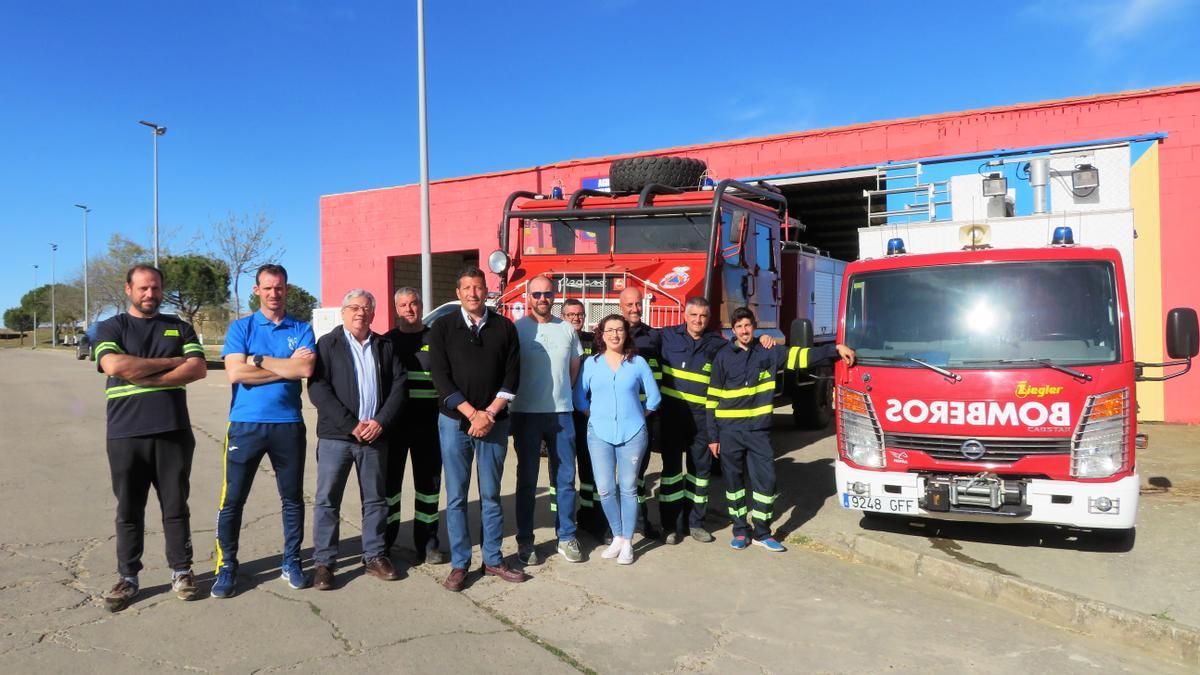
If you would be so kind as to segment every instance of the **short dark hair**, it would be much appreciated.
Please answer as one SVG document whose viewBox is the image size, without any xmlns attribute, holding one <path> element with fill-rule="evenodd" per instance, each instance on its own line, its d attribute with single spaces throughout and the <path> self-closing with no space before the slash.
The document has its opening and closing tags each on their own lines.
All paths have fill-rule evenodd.
<svg viewBox="0 0 1200 675">
<path fill-rule="evenodd" d="M 562 305 L 564 310 L 568 306 L 575 306 L 584 307 L 582 301 L 576 298 L 568 298 L 563 301 Z"/>
<path fill-rule="evenodd" d="M 472 265 L 467 265 L 460 270 L 456 278 L 456 287 L 461 287 L 461 280 L 465 278 L 477 278 L 486 285 L 486 278 L 483 271 L 478 266 Z"/>
<path fill-rule="evenodd" d="M 257 270 L 255 277 L 255 284 L 258 285 L 262 274 L 267 273 L 276 276 L 282 276 L 286 284 L 288 281 L 288 274 L 286 270 L 282 265 L 270 263 L 261 265 Z"/>
<path fill-rule="evenodd" d="M 625 337 L 620 349 L 624 360 L 631 361 L 637 354 L 637 348 L 628 322 L 623 315 L 614 313 L 607 316 L 600 320 L 596 326 L 594 348 L 596 360 L 608 349 L 603 336 L 605 324 L 613 321 L 620 322 L 625 331 Z"/>
<path fill-rule="evenodd" d="M 753 312 L 746 307 L 738 307 L 731 313 L 731 328 L 744 319 L 748 319 L 753 327 L 757 327 L 757 321 Z"/>
<path fill-rule="evenodd" d="M 161 286 L 164 281 L 164 276 L 161 269 L 149 264 L 140 263 L 134 265 L 127 271 L 126 278 L 126 283 L 131 285 L 133 273 L 140 271 L 147 271 L 154 272 L 158 276 Z"/>
</svg>

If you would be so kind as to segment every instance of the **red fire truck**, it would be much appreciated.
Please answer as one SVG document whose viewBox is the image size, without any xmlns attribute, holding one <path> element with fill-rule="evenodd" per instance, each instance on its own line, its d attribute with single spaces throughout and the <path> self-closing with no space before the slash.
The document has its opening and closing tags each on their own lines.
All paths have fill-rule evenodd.
<svg viewBox="0 0 1200 675">
<path fill-rule="evenodd" d="M 1089 529 L 1105 536 L 1126 537 L 1132 533 L 1139 496 L 1136 380 L 1182 376 L 1197 353 L 1197 321 L 1194 309 L 1171 309 L 1165 322 L 1168 363 L 1146 364 L 1135 362 L 1125 272 L 1117 249 L 1074 246 L 1071 228 L 1058 227 L 1052 245 L 1039 248 L 996 249 L 972 246 L 952 252 L 906 253 L 902 239 L 890 239 L 884 257 L 851 263 L 846 270 L 838 338 L 857 349 L 857 366 L 836 368 L 837 436 L 836 488 L 842 505 L 874 517 L 883 514 L 992 522 L 1050 523 Z M 1182 367 L 1160 377 L 1142 374 L 1149 367 Z"/>
<path fill-rule="evenodd" d="M 682 323 L 687 298 L 703 295 L 712 304 L 712 327 L 728 326 L 731 310 L 744 305 L 755 311 L 761 330 L 803 347 L 835 339 L 838 293 L 845 264 L 795 240 L 802 225 L 787 218 L 787 201 L 773 186 L 726 180 L 707 182 L 703 162 L 679 157 L 648 157 L 614 162 L 610 168 L 611 191 L 583 188 L 566 197 L 559 188 L 548 195 L 516 191 L 506 200 L 498 235 L 499 248 L 489 258 L 489 268 L 502 278 L 498 306 L 511 317 L 523 316 L 525 284 L 536 275 L 547 274 L 557 283 L 556 314 L 566 298 L 578 298 L 585 306 L 589 327 L 606 315 L 619 312 L 618 295 L 633 286 L 644 291 L 644 319 L 652 328 Z M 796 423 L 809 428 L 825 427 L 832 418 L 832 372 L 789 375 L 783 388 L 792 399 Z"/>
</svg>

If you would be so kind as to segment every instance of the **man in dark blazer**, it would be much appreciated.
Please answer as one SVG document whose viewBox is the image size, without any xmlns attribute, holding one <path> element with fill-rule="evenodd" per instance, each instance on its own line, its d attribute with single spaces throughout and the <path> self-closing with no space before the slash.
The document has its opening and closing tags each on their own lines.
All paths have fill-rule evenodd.
<svg viewBox="0 0 1200 675">
<path fill-rule="evenodd" d="M 318 480 L 314 508 L 314 588 L 325 591 L 334 588 L 334 569 L 337 560 L 341 501 L 352 464 L 356 468 L 362 501 L 362 558 L 367 572 L 385 581 L 399 578 L 386 552 L 385 535 L 387 513 L 386 492 L 387 432 L 404 404 L 406 373 L 389 340 L 370 330 L 376 303 L 371 292 L 353 288 L 342 300 L 342 326 L 321 337 L 317 344 L 317 362 L 308 386 L 310 400 L 318 409 L 317 437 Z"/>
</svg>

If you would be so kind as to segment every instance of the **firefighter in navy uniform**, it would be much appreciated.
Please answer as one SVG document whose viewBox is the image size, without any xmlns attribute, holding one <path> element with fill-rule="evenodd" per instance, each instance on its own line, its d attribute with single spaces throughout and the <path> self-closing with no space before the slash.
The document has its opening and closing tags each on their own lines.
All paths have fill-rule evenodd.
<svg viewBox="0 0 1200 675">
<path fill-rule="evenodd" d="M 647 361 L 656 382 L 662 381 L 662 374 L 660 360 L 660 338 L 658 329 L 652 328 L 641 321 L 644 294 L 639 288 L 628 287 L 619 294 L 619 308 L 630 327 L 630 335 L 633 339 L 639 355 Z M 636 529 L 649 539 L 661 539 L 661 533 L 647 518 L 646 496 L 649 491 L 646 485 L 645 477 L 651 453 L 658 450 L 660 433 L 660 422 L 658 414 L 651 414 L 647 419 L 647 429 L 650 435 L 648 451 L 644 453 L 642 463 L 639 468 L 637 487 L 638 512 Z M 665 465 L 662 474 L 668 474 Z M 660 492 L 660 516 L 662 506 Z M 667 515 L 672 515 L 669 507 Z M 641 400 L 645 400 L 644 393 Z"/>
<path fill-rule="evenodd" d="M 723 467 L 729 513 L 733 523 L 732 549 L 742 550 L 752 542 L 777 553 L 787 549 L 772 536 L 770 524 L 773 517 L 776 488 L 772 449 L 769 436 L 774 406 L 776 375 L 780 368 L 804 369 L 840 358 L 850 365 L 854 363 L 854 351 L 844 345 L 828 345 L 811 348 L 776 346 L 768 349 L 753 338 L 757 322 L 753 313 L 744 307 L 735 309 L 731 317 L 735 340 L 719 351 L 713 360 L 708 391 L 707 418 L 711 454 L 720 458 Z M 749 500 L 745 480 L 749 478 Z"/>
<path fill-rule="evenodd" d="M 577 526 L 598 541 L 606 539 L 607 522 L 599 505 L 589 451 L 587 445 L 587 416 L 579 412 L 574 412 L 574 419 L 576 445 L 577 473 L 579 481 L 578 498 L 578 506 L 576 517 Z M 564 301 L 562 307 L 562 318 L 575 328 L 583 353 L 581 359 L 585 359 L 593 353 L 594 334 L 584 330 L 586 318 L 586 311 L 581 300 L 571 298 Z"/>
<path fill-rule="evenodd" d="M 390 550 L 396 541 L 401 519 L 401 492 L 407 458 L 411 454 L 412 460 L 414 512 L 413 541 L 418 562 L 437 564 L 446 562 L 446 554 L 440 550 L 438 535 L 442 464 L 437 426 L 438 402 L 429 371 L 428 327 L 422 323 L 422 302 L 417 289 L 403 287 L 396 292 L 394 299 L 398 325 L 383 337 L 391 341 L 408 374 L 408 399 L 395 426 L 396 432 L 390 435 L 386 482 L 388 514 L 385 536 L 385 550 Z"/>
<path fill-rule="evenodd" d="M 661 523 L 667 544 L 677 544 L 686 534 L 703 543 L 712 542 L 714 537 L 704 528 L 703 522 L 707 512 L 708 488 L 713 464 L 707 431 L 706 404 L 712 358 L 728 343 L 719 332 L 709 332 L 710 305 L 703 297 L 688 299 L 684 312 L 685 323 L 659 330 L 662 378 L 660 389 L 663 399 L 660 409 L 661 431 L 660 449 L 663 463 L 659 494 Z"/>
</svg>

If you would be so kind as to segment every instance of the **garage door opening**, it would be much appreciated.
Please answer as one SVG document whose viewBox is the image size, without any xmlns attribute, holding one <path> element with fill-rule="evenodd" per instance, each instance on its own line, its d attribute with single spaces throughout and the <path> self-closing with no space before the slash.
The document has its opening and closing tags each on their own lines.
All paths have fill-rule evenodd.
<svg viewBox="0 0 1200 675">
<path fill-rule="evenodd" d="M 442 304 L 456 299 L 457 273 L 467 265 L 479 266 L 479 254 L 477 250 L 469 251 L 441 252 L 432 254 L 432 298 L 425 299 L 424 311 L 428 313 Z M 419 254 L 391 257 L 391 291 L 388 301 L 389 306 L 396 290 L 403 287 L 421 288 L 421 258 Z"/>
<path fill-rule="evenodd" d="M 789 215 L 804 224 L 806 230 L 791 235 L 794 239 L 818 248 L 832 257 L 846 261 L 854 261 L 859 257 L 858 229 L 868 225 L 868 200 L 863 194 L 863 190 L 875 190 L 878 186 L 876 169 L 773 179 L 767 181 L 780 189 L 788 201 Z M 881 212 L 885 206 L 881 203 L 872 203 L 871 208 Z"/>
</svg>

